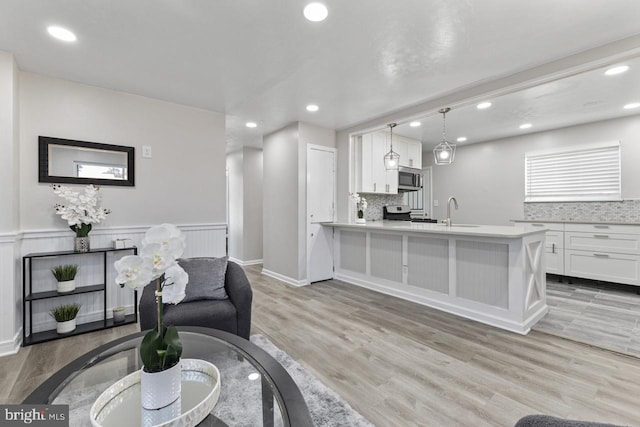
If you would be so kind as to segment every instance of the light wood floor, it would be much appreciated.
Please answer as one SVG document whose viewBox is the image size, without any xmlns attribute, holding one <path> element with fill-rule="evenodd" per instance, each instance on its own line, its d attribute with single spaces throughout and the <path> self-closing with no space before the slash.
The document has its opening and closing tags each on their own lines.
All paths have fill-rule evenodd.
<svg viewBox="0 0 640 427">
<path fill-rule="evenodd" d="M 246 269 L 254 290 L 253 333 L 262 333 L 307 368 L 377 426 L 512 426 L 523 414 L 540 413 L 564 417 L 640 426 L 640 407 L 636 401 L 640 391 L 640 359 L 589 346 L 535 331 L 526 336 L 517 335 L 337 281 L 324 282 L 301 288 L 295 288 L 260 274 L 260 265 Z M 80 336 L 24 348 L 15 356 L 0 358 L 0 402 L 17 403 L 49 375 L 73 357 L 115 337 L 134 332 L 135 326 L 127 326 L 108 331 Z"/>
<path fill-rule="evenodd" d="M 566 279 L 561 284 L 556 276 L 548 275 L 547 280 L 547 301 L 550 312 L 534 326 L 535 330 L 566 338 L 638 357 L 640 357 L 640 298 L 635 287 L 575 278 L 570 285 Z"/>
</svg>

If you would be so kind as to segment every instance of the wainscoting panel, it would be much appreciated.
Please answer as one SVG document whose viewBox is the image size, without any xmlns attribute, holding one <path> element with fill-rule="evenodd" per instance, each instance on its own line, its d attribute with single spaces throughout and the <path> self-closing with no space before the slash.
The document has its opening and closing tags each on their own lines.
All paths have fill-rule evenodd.
<svg viewBox="0 0 640 427">
<path fill-rule="evenodd" d="M 102 254 L 79 254 L 61 257 L 41 258 L 36 259 L 33 264 L 33 291 L 38 292 L 56 289 L 56 281 L 50 271 L 53 266 L 64 264 L 76 264 L 80 266 L 77 278 L 77 286 L 97 285 L 103 283 L 103 261 Z M 34 304 L 33 331 L 37 332 L 54 328 L 56 323 L 48 314 L 49 310 L 57 305 L 75 302 L 83 304 L 78 316 L 78 323 L 84 323 L 103 319 L 103 293 L 97 292 L 40 301 Z M 226 256 L 226 224 L 203 224 L 201 225 L 179 225 L 186 239 L 186 248 L 183 257 Z M 73 249 L 74 235 L 72 231 L 45 231 L 23 232 L 21 254 L 62 251 Z M 120 288 L 115 282 L 115 270 L 112 264 L 121 257 L 133 254 L 133 250 L 107 254 L 107 318 L 112 317 L 111 308 L 121 305 L 125 307 L 127 315 L 134 312 L 133 290 L 129 288 Z M 118 238 L 127 238 L 132 240 L 134 245 L 140 248 L 146 231 L 151 226 L 138 226 L 93 230 L 90 235 L 92 248 L 113 247 L 112 241 Z M 22 299 L 22 286 L 20 281 L 19 307 Z"/>
<path fill-rule="evenodd" d="M 6 234 L 0 236 L 0 290 L 2 293 L 0 300 L 0 356 L 7 354 L 14 354 L 17 350 L 20 342 L 15 339 L 21 336 L 20 327 L 19 329 L 21 312 L 19 308 L 21 305 L 21 286 L 18 286 L 21 277 L 19 267 L 18 240 L 20 236 L 16 234 Z"/>
<path fill-rule="evenodd" d="M 410 235 L 408 238 L 408 284 L 414 286 L 446 294 L 449 292 L 449 243 L 448 239 L 441 239 L 420 237 Z"/>
<path fill-rule="evenodd" d="M 509 268 L 508 245 L 485 242 L 456 240 L 456 259 L 457 293 L 459 297 L 507 309 L 509 300 Z"/>
<path fill-rule="evenodd" d="M 371 256 L 371 274 L 372 276 L 402 283 L 402 235 L 394 234 L 385 234 L 371 233 L 371 242 L 370 246 Z"/>
</svg>

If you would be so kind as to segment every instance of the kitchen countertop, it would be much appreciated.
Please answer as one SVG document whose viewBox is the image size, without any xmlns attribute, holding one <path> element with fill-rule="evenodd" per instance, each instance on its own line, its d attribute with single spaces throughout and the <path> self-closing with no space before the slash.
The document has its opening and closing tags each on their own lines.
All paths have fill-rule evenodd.
<svg viewBox="0 0 640 427">
<path fill-rule="evenodd" d="M 395 221 L 384 220 L 380 221 L 369 221 L 365 224 L 347 223 L 323 223 L 322 225 L 342 228 L 365 229 L 406 232 L 424 233 L 450 235 L 459 235 L 485 237 L 510 238 L 518 238 L 546 231 L 546 229 L 542 228 L 533 230 L 515 226 L 475 225 L 469 226 L 469 224 L 455 224 L 448 226 L 442 224 L 426 223 L 414 223 L 407 221 Z"/>
<path fill-rule="evenodd" d="M 522 222 L 551 223 L 566 223 L 589 224 L 597 224 L 620 225 L 640 225 L 640 222 L 632 222 L 610 221 L 604 221 L 582 220 L 563 220 L 541 219 L 511 219 L 510 221 L 518 223 L 518 222 Z"/>
</svg>

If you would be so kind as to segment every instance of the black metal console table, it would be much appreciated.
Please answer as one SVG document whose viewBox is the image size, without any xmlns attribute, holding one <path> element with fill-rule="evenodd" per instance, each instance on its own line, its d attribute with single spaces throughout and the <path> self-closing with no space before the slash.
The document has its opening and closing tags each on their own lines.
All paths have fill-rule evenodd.
<svg viewBox="0 0 640 427">
<path fill-rule="evenodd" d="M 23 336 L 22 346 L 26 346 L 38 343 L 67 337 L 137 322 L 138 315 L 137 298 L 137 291 L 134 291 L 134 313 L 126 316 L 124 322 L 114 323 L 113 319 L 107 319 L 107 252 L 132 251 L 134 255 L 137 254 L 137 248 L 135 247 L 117 249 L 111 248 L 103 248 L 93 249 L 87 252 L 63 251 L 26 254 L 23 258 Z M 72 255 L 85 255 L 87 254 L 102 254 L 103 262 L 103 283 L 76 287 L 73 291 L 66 293 L 59 293 L 55 290 L 39 292 L 33 292 L 33 262 L 38 258 L 61 257 Z M 73 332 L 66 334 L 58 334 L 55 329 L 33 333 L 33 302 L 41 300 L 95 292 L 103 292 L 103 320 L 79 324 Z M 29 321 L 27 330 L 27 307 Z"/>
</svg>

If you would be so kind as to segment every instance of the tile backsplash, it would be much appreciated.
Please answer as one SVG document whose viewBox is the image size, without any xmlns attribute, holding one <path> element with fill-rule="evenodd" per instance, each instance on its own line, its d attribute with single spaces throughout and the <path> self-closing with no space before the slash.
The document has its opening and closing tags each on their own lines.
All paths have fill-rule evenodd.
<svg viewBox="0 0 640 427">
<path fill-rule="evenodd" d="M 529 202 L 524 203 L 524 218 L 528 220 L 548 220 L 567 221 L 569 220 L 631 222 L 640 222 L 640 200 L 622 200 L 624 201 L 606 202 Z"/>
<path fill-rule="evenodd" d="M 396 195 L 376 194 L 370 194 L 362 193 L 361 196 L 365 197 L 367 201 L 367 209 L 365 212 L 365 219 L 369 221 L 375 221 L 382 220 L 383 214 L 383 206 L 388 205 L 398 205 L 403 204 L 403 195 L 401 194 Z"/>
</svg>

